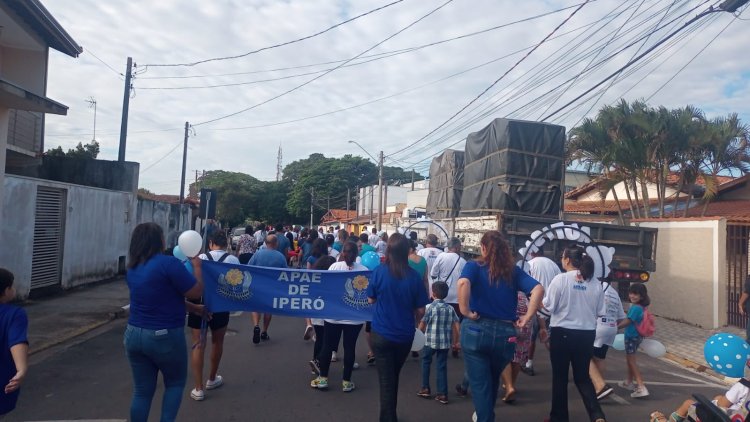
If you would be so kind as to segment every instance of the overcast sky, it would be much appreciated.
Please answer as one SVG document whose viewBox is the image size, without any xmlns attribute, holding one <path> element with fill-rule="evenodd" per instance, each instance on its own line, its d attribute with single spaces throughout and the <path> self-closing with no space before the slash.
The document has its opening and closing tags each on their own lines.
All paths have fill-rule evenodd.
<svg viewBox="0 0 750 422">
<path fill-rule="evenodd" d="M 455 0 L 424 18 L 446 0 L 405 0 L 309 39 L 234 59 L 213 61 L 193 66 L 153 66 L 157 64 L 179 64 L 242 54 L 314 34 L 343 21 L 385 5 L 394 0 L 158 0 L 43 0 L 44 4 L 84 50 L 77 60 L 51 50 L 47 96 L 70 107 L 67 116 L 47 115 L 45 148 L 68 147 L 93 139 L 94 112 L 84 100 L 93 96 L 97 103 L 96 139 L 101 143 L 100 159 L 117 160 L 126 57 L 132 57 L 137 65 L 130 108 L 126 160 L 141 163 L 140 186 L 158 193 L 179 194 L 184 122 L 194 125 L 187 157 L 188 183 L 195 178 L 195 170 L 241 171 L 263 180 L 275 180 L 278 147 L 282 147 L 284 165 L 317 152 L 330 156 L 366 155 L 347 140 L 356 140 L 374 156 L 384 150 L 387 163 L 424 172 L 431 159 L 447 147 L 463 148 L 462 138 L 500 116 L 539 121 L 578 96 L 707 7 L 712 2 L 681 0 L 591 0 L 566 22 L 584 0 Z M 704 110 L 709 117 L 735 112 L 750 124 L 750 57 L 744 42 L 750 32 L 750 12 L 736 18 L 725 11 L 706 16 L 639 63 L 644 65 L 618 78 L 547 120 L 571 128 L 585 115 L 593 116 L 602 104 L 648 97 L 650 104 L 677 107 L 692 104 Z M 446 122 L 498 79 L 497 83 L 456 118 Z M 486 30 L 485 32 L 419 49 L 413 48 Z M 561 24 L 554 34 L 523 60 L 525 55 Z M 491 28 L 529 18 L 535 18 L 496 29 Z M 307 82 L 302 88 L 272 99 Z"/>
</svg>

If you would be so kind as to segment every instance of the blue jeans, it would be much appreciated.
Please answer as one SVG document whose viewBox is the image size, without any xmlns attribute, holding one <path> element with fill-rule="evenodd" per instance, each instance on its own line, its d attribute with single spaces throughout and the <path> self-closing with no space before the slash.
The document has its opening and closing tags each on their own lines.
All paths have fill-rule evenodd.
<svg viewBox="0 0 750 422">
<path fill-rule="evenodd" d="M 152 400 L 156 389 L 158 373 L 162 373 L 165 388 L 162 401 L 161 422 L 170 422 L 175 421 L 181 402 L 187 375 L 187 347 L 185 338 L 184 327 L 160 330 L 153 330 L 140 328 L 128 325 L 124 335 L 124 343 L 133 376 L 134 390 L 130 411 L 130 420 L 134 422 L 147 422 Z"/>
<path fill-rule="evenodd" d="M 433 355 L 435 356 L 436 364 L 436 369 L 437 395 L 447 395 L 448 390 L 447 383 L 447 358 L 449 349 L 434 349 L 428 346 L 423 347 L 422 368 L 422 387 L 429 389 L 430 387 L 430 371 Z"/>
<path fill-rule="evenodd" d="M 494 409 L 497 397 L 501 372 L 514 357 L 516 331 L 515 327 L 511 322 L 484 318 L 474 321 L 466 318 L 461 322 L 460 339 L 463 352 L 466 372 L 469 378 L 469 384 L 472 391 L 472 399 L 477 415 L 477 422 L 491 422 L 495 420 Z"/>
</svg>

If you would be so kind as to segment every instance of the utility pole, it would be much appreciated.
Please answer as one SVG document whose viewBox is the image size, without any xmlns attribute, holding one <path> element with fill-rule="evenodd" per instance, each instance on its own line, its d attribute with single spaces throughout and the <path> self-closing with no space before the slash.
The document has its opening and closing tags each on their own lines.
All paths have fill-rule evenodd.
<svg viewBox="0 0 750 422">
<path fill-rule="evenodd" d="M 348 219 L 350 207 L 350 189 L 351 188 L 347 187 L 347 199 L 346 203 L 347 217 Z"/>
<path fill-rule="evenodd" d="M 382 228 L 383 201 L 383 169 L 384 155 L 381 149 L 379 156 L 379 203 L 377 229 L 379 232 Z"/>
<path fill-rule="evenodd" d="M 414 191 L 415 176 L 415 172 L 413 168 L 412 170 L 412 176 L 411 187 L 411 191 Z"/>
<path fill-rule="evenodd" d="M 312 187 L 310 192 L 311 196 L 310 209 L 310 228 L 312 231 L 313 225 L 313 212 L 314 192 L 314 187 Z"/>
<path fill-rule="evenodd" d="M 384 210 L 384 213 L 387 208 L 387 196 L 388 184 L 386 183 L 384 187 L 384 205 L 383 212 Z"/>
<path fill-rule="evenodd" d="M 190 128 L 189 122 L 185 122 L 184 137 L 183 157 L 182 162 L 181 183 L 180 188 L 180 192 L 179 203 L 181 206 L 184 202 L 184 192 L 186 173 L 186 161 L 187 149 L 189 133 L 189 126 Z"/>
<path fill-rule="evenodd" d="M 125 78 L 125 83 L 123 101 L 122 114 L 119 149 L 118 161 L 122 162 L 125 161 L 125 155 L 127 131 L 129 107 L 129 102 L 131 89 L 132 63 L 132 58 L 128 56 Z"/>
<path fill-rule="evenodd" d="M 91 96 L 86 100 L 85 101 L 89 104 L 89 108 L 93 108 L 94 110 L 93 131 L 92 141 L 96 141 L 96 127 L 97 107 L 97 103 L 96 99 L 92 96 Z"/>
<path fill-rule="evenodd" d="M 328 196 L 327 199 L 327 210 L 330 211 L 330 196 Z"/>
</svg>

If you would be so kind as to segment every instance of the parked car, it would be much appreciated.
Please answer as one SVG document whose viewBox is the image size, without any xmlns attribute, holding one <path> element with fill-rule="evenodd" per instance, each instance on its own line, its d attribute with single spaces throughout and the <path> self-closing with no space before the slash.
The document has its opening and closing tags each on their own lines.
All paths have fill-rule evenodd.
<svg viewBox="0 0 750 422">
<path fill-rule="evenodd" d="M 232 228 L 231 237 L 231 246 L 233 250 L 236 250 L 239 239 L 241 235 L 245 233 L 245 227 L 237 227 L 233 229 Z"/>
</svg>

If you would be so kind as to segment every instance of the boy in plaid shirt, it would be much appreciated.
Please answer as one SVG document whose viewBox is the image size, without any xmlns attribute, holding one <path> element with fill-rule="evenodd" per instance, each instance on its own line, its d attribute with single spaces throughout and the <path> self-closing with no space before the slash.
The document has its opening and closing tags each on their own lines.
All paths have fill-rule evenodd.
<svg viewBox="0 0 750 422">
<path fill-rule="evenodd" d="M 423 350 L 422 367 L 422 387 L 417 394 L 421 397 L 430 398 L 430 371 L 433 355 L 436 359 L 437 394 L 435 400 L 443 404 L 448 404 L 447 391 L 447 357 L 451 346 L 458 347 L 459 333 L 459 319 L 453 307 L 445 303 L 444 299 L 448 293 L 449 287 L 445 281 L 437 281 L 432 284 L 432 295 L 435 299 L 428 308 L 418 327 L 421 331 L 425 332 L 426 342 Z"/>
</svg>

